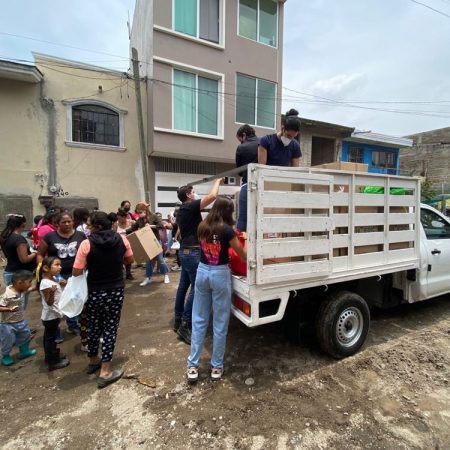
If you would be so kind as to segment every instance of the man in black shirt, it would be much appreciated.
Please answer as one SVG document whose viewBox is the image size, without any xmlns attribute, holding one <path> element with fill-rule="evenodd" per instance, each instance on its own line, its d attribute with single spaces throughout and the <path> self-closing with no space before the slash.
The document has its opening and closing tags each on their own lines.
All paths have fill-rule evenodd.
<svg viewBox="0 0 450 450">
<path fill-rule="evenodd" d="M 240 143 L 237 148 L 236 153 L 236 166 L 239 167 L 252 163 L 257 163 L 258 159 L 258 151 L 259 139 L 255 134 L 255 130 L 247 124 L 240 127 L 237 132 L 236 136 Z M 247 223 L 247 190 L 248 172 L 245 170 L 239 174 L 242 178 L 240 195 L 239 196 L 239 215 L 236 228 L 241 231 L 246 231 Z"/>
<path fill-rule="evenodd" d="M 183 341 L 190 345 L 191 337 L 191 329 L 192 307 L 195 291 L 195 280 L 200 258 L 200 247 L 197 235 L 197 230 L 199 225 L 202 220 L 201 211 L 211 204 L 217 197 L 221 179 L 216 179 L 208 195 L 201 199 L 197 195 L 192 186 L 183 186 L 178 189 L 177 194 L 179 199 L 182 203 L 177 213 L 176 220 L 179 230 L 181 236 L 179 253 L 181 262 L 181 269 L 180 280 L 176 296 L 175 305 L 175 309 L 174 330 Z M 185 298 L 190 285 L 191 289 L 185 303 Z"/>
</svg>

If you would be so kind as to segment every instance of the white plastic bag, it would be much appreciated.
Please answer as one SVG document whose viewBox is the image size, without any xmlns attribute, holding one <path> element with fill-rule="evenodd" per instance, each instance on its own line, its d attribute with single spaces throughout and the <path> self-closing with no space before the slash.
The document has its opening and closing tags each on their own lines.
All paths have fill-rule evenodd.
<svg viewBox="0 0 450 450">
<path fill-rule="evenodd" d="M 174 242 L 173 240 L 173 243 L 171 247 L 171 250 L 179 250 L 180 248 L 180 244 L 179 242 L 175 240 Z"/>
<path fill-rule="evenodd" d="M 73 276 L 68 279 L 67 284 L 62 293 L 58 306 L 60 311 L 66 316 L 70 318 L 77 316 L 81 313 L 88 296 L 87 280 L 86 273 L 76 277 Z"/>
</svg>

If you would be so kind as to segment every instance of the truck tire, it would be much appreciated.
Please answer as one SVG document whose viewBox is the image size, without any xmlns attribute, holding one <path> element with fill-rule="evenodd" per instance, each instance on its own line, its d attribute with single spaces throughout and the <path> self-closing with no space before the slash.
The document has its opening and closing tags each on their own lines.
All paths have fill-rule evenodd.
<svg viewBox="0 0 450 450">
<path fill-rule="evenodd" d="M 365 342 L 369 330 L 370 320 L 370 313 L 368 305 L 362 297 L 354 293 L 347 291 L 339 291 L 329 295 L 321 304 L 316 320 L 316 331 L 319 344 L 323 351 L 327 353 L 331 356 L 338 359 L 355 354 Z"/>
</svg>

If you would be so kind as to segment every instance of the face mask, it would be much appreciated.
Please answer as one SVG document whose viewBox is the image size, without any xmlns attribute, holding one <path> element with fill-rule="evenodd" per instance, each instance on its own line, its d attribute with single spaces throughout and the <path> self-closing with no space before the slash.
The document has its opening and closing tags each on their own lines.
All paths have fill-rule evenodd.
<svg viewBox="0 0 450 450">
<path fill-rule="evenodd" d="M 290 139 L 284 136 L 280 136 L 282 137 L 280 139 L 284 146 L 288 146 L 291 143 L 292 139 Z"/>
<path fill-rule="evenodd" d="M 124 209 L 124 211 L 129 212 L 130 211 L 130 207 L 126 207 L 122 209 Z"/>
</svg>

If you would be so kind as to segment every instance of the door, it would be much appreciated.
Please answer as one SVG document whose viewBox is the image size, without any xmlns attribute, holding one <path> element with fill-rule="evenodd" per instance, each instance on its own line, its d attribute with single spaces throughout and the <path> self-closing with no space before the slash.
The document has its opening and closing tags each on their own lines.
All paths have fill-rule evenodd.
<svg viewBox="0 0 450 450">
<path fill-rule="evenodd" d="M 443 216 L 436 211 L 426 208 L 421 208 L 421 221 L 426 237 L 426 246 L 428 264 L 427 285 L 427 297 L 435 296 L 450 291 L 450 222 Z"/>
</svg>

